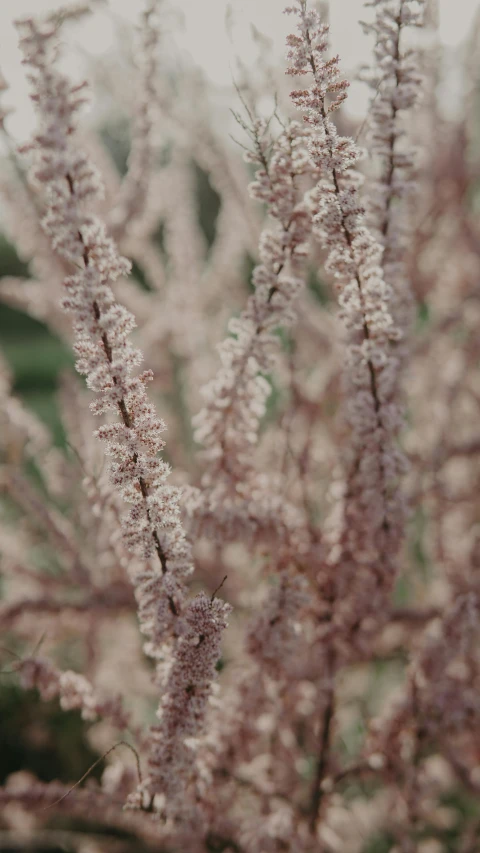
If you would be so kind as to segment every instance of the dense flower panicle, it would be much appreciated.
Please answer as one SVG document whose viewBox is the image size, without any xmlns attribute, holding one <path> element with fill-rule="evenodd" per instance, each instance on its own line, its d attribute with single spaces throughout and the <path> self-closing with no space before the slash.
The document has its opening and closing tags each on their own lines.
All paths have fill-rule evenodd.
<svg viewBox="0 0 480 853">
<path fill-rule="evenodd" d="M 165 426 L 148 399 L 144 385 L 153 378 L 150 370 L 134 375 L 143 355 L 128 342 L 136 321 L 127 309 L 116 302 L 110 283 L 129 272 L 130 264 L 119 255 L 114 241 L 107 237 L 102 223 L 83 208 L 98 196 L 99 180 L 88 159 L 71 142 L 77 111 L 84 102 L 84 86 L 74 87 L 56 70 L 56 26 L 28 19 L 18 24 L 26 63 L 33 69 L 30 76 L 43 125 L 32 147 L 36 156 L 35 179 L 47 186 L 47 212 L 43 223 L 56 251 L 79 271 L 65 278 L 64 309 L 74 315 L 76 370 L 86 375 L 88 388 L 99 396 L 90 406 L 95 414 L 119 413 L 120 421 L 103 424 L 95 433 L 106 445 L 106 452 L 112 459 L 110 470 L 112 483 L 132 507 L 123 523 L 126 543 L 131 551 L 144 559 L 155 558 L 153 563 L 133 572 L 141 629 L 148 638 L 146 651 L 157 660 L 157 679 L 165 685 L 165 724 L 150 746 L 151 765 L 156 768 L 156 755 L 164 750 L 174 763 L 186 748 L 184 741 L 200 729 L 220 647 L 220 638 L 228 606 L 199 596 L 186 604 L 185 578 L 192 571 L 190 550 L 180 519 L 179 492 L 165 483 L 170 469 L 157 455 L 162 449 Z M 158 770 L 151 784 L 152 793 L 158 792 L 162 772 Z M 76 703 L 74 682 L 68 686 L 70 708 Z M 79 695 L 83 688 L 77 683 Z"/>
<path fill-rule="evenodd" d="M 72 86 L 53 64 L 57 54 L 56 28 L 48 21 L 42 23 L 29 19 L 18 23 L 26 64 L 32 69 L 29 76 L 34 89 L 33 97 L 42 118 L 42 127 L 31 147 L 35 156 L 34 178 L 47 186 L 47 209 L 44 225 L 57 252 L 79 270 L 65 280 L 66 295 L 62 307 L 73 314 L 76 339 L 77 369 L 86 375 L 89 388 L 100 396 L 91 406 L 95 414 L 103 414 L 110 410 L 121 414 L 121 423 L 103 425 L 96 434 L 107 443 L 107 453 L 113 457 L 111 468 L 112 480 L 132 507 L 124 523 L 126 539 L 132 551 L 143 557 L 158 556 L 163 574 L 170 568 L 180 577 L 190 573 L 190 557 L 179 519 L 178 495 L 165 484 L 169 467 L 156 456 L 164 444 L 161 434 L 166 429 L 146 395 L 145 384 L 151 377 L 149 370 L 138 376 L 131 373 L 142 361 L 141 353 L 130 344 L 127 337 L 135 325 L 134 317 L 122 306 L 116 303 L 110 283 L 129 272 L 130 263 L 119 255 L 114 242 L 107 237 L 102 223 L 84 210 L 85 203 L 95 200 L 100 190 L 98 175 L 86 157 L 71 141 L 78 111 L 85 101 L 85 85 Z"/>
<path fill-rule="evenodd" d="M 414 315 L 414 301 L 406 269 L 411 233 L 410 210 L 416 191 L 415 176 L 417 153 L 406 132 L 405 120 L 417 104 L 421 93 L 422 77 L 419 51 L 412 46 L 404 47 L 404 41 L 409 28 L 423 26 L 424 0 L 376 0 L 365 5 L 375 8 L 374 23 L 363 24 L 365 30 L 375 36 L 374 65 L 364 70 L 361 76 L 373 90 L 368 119 L 368 136 L 369 150 L 376 161 L 377 174 L 369 185 L 367 213 L 369 223 L 384 248 L 382 262 L 385 279 L 392 288 L 390 307 L 393 320 L 404 335 L 396 347 L 396 355 L 403 361 L 407 354 L 408 336 Z"/>
<path fill-rule="evenodd" d="M 149 778 L 145 783 L 144 789 L 152 796 L 157 794 L 166 796 L 167 808 L 178 808 L 178 797 L 186 797 L 195 769 L 194 754 L 195 744 L 188 740 L 200 735 L 215 674 L 215 668 L 219 658 L 222 634 L 227 625 L 226 619 L 231 608 L 220 600 L 207 598 L 204 594 L 199 594 L 189 604 L 184 613 L 181 636 L 165 682 L 163 695 L 158 713 L 161 722 L 150 729 L 151 745 L 149 759 Z"/>
<path fill-rule="evenodd" d="M 320 174 L 320 179 L 310 196 L 314 217 L 314 233 L 328 252 L 326 267 L 334 279 L 347 341 L 345 372 L 345 390 L 348 420 L 351 428 L 351 449 L 337 525 L 333 525 L 331 562 L 342 567 L 335 579 L 339 601 L 334 621 L 359 624 L 359 613 L 378 610 L 374 590 L 391 591 L 394 575 L 394 557 L 401 541 L 403 508 L 397 485 L 405 464 L 395 442 L 402 417 L 395 397 L 398 362 L 390 345 L 401 336 L 392 319 L 389 306 L 391 289 L 385 282 L 381 266 L 382 248 L 363 224 L 364 212 L 359 194 L 360 176 L 353 168 L 361 153 L 353 140 L 339 136 L 330 116 L 341 104 L 346 96 L 347 83 L 340 78 L 338 56 L 327 59 L 328 30 L 315 11 L 307 9 L 305 0 L 299 0 L 298 6 L 286 9 L 297 16 L 299 34 L 288 37 L 289 74 L 312 74 L 313 82 L 309 88 L 292 92 L 292 99 L 314 132 L 309 147 L 310 155 Z"/>
<path fill-rule="evenodd" d="M 229 336 L 219 347 L 221 367 L 216 377 L 203 388 L 206 405 L 194 420 L 196 440 L 205 447 L 205 454 L 210 466 L 205 478 L 205 486 L 223 476 L 232 481 L 242 480 L 250 465 L 252 451 L 257 441 L 259 424 L 264 414 L 271 387 L 264 375 L 272 369 L 272 356 L 278 345 L 274 332 L 278 327 L 291 325 L 295 317 L 293 306 L 302 283 L 300 263 L 306 252 L 305 243 L 309 236 L 310 219 L 302 201 L 298 200 L 296 178 L 304 173 L 308 165 L 304 149 L 303 134 L 297 123 L 291 123 L 274 143 L 271 158 L 267 154 L 269 142 L 264 121 L 258 119 L 254 130 L 255 150 L 247 155 L 249 160 L 258 166 L 256 177 L 250 188 L 253 197 L 266 204 L 273 222 L 261 235 L 259 250 L 261 263 L 254 269 L 253 278 L 255 290 L 242 314 L 229 322 Z"/>
</svg>

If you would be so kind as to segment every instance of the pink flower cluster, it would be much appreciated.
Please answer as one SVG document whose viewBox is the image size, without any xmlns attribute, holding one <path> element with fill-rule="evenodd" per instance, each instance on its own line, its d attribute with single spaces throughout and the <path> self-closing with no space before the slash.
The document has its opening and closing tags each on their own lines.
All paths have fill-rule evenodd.
<svg viewBox="0 0 480 853">
<path fill-rule="evenodd" d="M 361 177 L 353 168 L 360 158 L 360 151 L 352 139 L 339 136 L 330 116 L 345 100 L 348 83 L 341 79 L 338 55 L 327 59 L 328 29 L 314 10 L 307 10 L 305 2 L 299 0 L 298 6 L 286 9 L 298 20 L 298 35 L 289 35 L 288 74 L 313 77 L 310 87 L 292 92 L 293 101 L 312 130 L 309 153 L 321 177 L 310 196 L 314 219 L 314 233 L 329 254 L 324 267 L 333 275 L 346 335 L 345 387 L 347 417 L 351 430 L 349 457 L 346 461 L 341 505 L 337 509 L 339 518 L 332 521 L 330 562 L 339 567 L 335 583 L 337 604 L 334 620 L 352 626 L 371 612 L 382 613 L 375 595 L 380 592 L 380 601 L 385 601 L 385 592 L 392 589 L 394 578 L 394 558 L 402 537 L 403 508 L 398 486 L 406 465 L 396 443 L 402 420 L 395 393 L 398 364 L 392 345 L 402 335 L 393 323 L 389 308 L 391 289 L 384 279 L 382 267 L 382 249 L 364 224 L 364 211 L 359 192 Z"/>
<path fill-rule="evenodd" d="M 205 478 L 205 486 L 225 479 L 234 489 L 235 483 L 244 479 L 251 465 L 252 453 L 258 439 L 259 424 L 266 411 L 266 403 L 271 391 L 268 375 L 272 369 L 279 340 L 274 331 L 290 326 L 295 319 L 294 304 L 303 280 L 299 277 L 310 229 L 310 218 L 297 188 L 298 179 L 306 170 L 308 163 L 305 150 L 304 136 L 296 122 L 291 122 L 274 142 L 271 151 L 267 123 L 256 119 L 252 134 L 255 144 L 254 149 L 245 156 L 258 167 L 255 180 L 250 186 L 251 197 L 266 204 L 272 222 L 261 234 L 259 249 L 261 263 L 253 271 L 253 282 L 255 289 L 240 317 L 230 319 L 229 336 L 219 346 L 221 368 L 215 377 L 201 390 L 207 403 L 194 419 L 196 440 L 204 446 L 209 468 Z"/>
<path fill-rule="evenodd" d="M 47 212 L 43 223 L 57 252 L 79 270 L 65 280 L 66 295 L 63 300 L 64 309 L 73 314 L 76 339 L 77 369 L 87 376 L 87 384 L 98 396 L 91 408 L 96 415 L 112 411 L 119 415 L 119 422 L 106 424 L 97 430 L 97 436 L 106 442 L 108 454 L 113 457 L 111 469 L 112 480 L 132 507 L 124 522 L 125 535 L 131 550 L 145 558 L 157 556 L 164 574 L 168 570 L 182 578 L 191 571 L 191 557 L 180 522 L 177 491 L 166 484 L 169 468 L 157 455 L 164 445 L 162 436 L 165 426 L 147 397 L 144 384 L 152 378 L 150 370 L 136 376 L 131 373 L 142 362 L 142 354 L 129 342 L 129 335 L 135 325 L 134 317 L 115 300 L 110 284 L 130 271 L 130 263 L 120 256 L 99 219 L 85 210 L 85 206 L 99 195 L 99 179 L 88 158 L 71 143 L 77 112 L 85 102 L 85 86 L 72 86 L 53 64 L 56 56 L 56 28 L 49 20 L 41 24 L 29 18 L 19 24 L 25 61 L 32 70 L 29 75 L 35 92 L 34 99 L 42 119 L 42 128 L 31 147 L 36 160 L 33 173 L 36 180 L 46 185 Z"/>
<path fill-rule="evenodd" d="M 420 49 L 405 43 L 410 29 L 422 27 L 424 16 L 424 1 L 419 0 L 375 0 L 365 5 L 373 7 L 375 14 L 373 23 L 363 25 L 367 33 L 372 33 L 375 38 L 373 67 L 365 70 L 362 76 L 372 90 L 368 124 L 368 138 L 369 150 L 373 156 L 376 172 L 372 181 L 368 201 L 368 216 L 371 226 L 384 248 L 382 262 L 385 278 L 392 289 L 390 308 L 394 322 L 403 334 L 395 349 L 397 357 L 404 361 L 407 355 L 408 335 L 414 316 L 414 302 L 407 272 L 407 265 L 411 234 L 409 208 L 414 202 L 417 192 L 416 177 L 416 148 L 409 139 L 407 119 L 418 103 L 422 84 Z"/>
<path fill-rule="evenodd" d="M 190 548 L 181 523 L 178 490 L 166 484 L 169 468 L 157 455 L 164 445 L 162 436 L 165 426 L 146 395 L 145 384 L 153 377 L 150 370 L 136 376 L 133 371 L 142 362 L 142 355 L 128 340 L 136 322 L 128 310 L 117 303 L 110 284 L 130 271 L 130 263 L 121 257 L 98 218 L 87 212 L 85 206 L 99 195 L 98 176 L 86 156 L 77 150 L 72 140 L 76 115 L 84 100 L 84 86 L 72 87 L 56 67 L 56 26 L 49 19 L 40 23 L 30 18 L 18 24 L 26 64 L 30 66 L 35 101 L 43 124 L 31 147 L 36 161 L 33 172 L 35 179 L 45 185 L 47 211 L 43 223 L 56 251 L 79 271 L 65 279 L 64 309 L 73 314 L 78 371 L 86 375 L 88 388 L 99 396 L 90 406 L 95 414 L 117 413 L 119 421 L 102 425 L 95 434 L 106 443 L 106 453 L 113 458 L 110 469 L 111 483 L 132 506 L 123 524 L 127 547 L 144 561 L 155 557 L 155 563 L 146 562 L 133 576 L 142 630 L 150 639 L 145 650 L 158 659 L 168 658 L 173 680 L 165 682 L 174 702 L 175 733 L 169 727 L 153 736 L 153 757 L 161 742 L 167 751 L 178 749 L 187 733 L 194 734 L 200 725 L 219 653 L 219 639 L 229 607 L 218 601 L 210 602 L 200 595 L 188 603 L 185 599 L 185 579 L 192 571 Z M 176 680 L 184 678 L 200 692 L 192 702 L 188 690 L 182 706 L 175 691 Z M 203 638 L 194 657 L 185 652 L 197 630 Z M 165 667 L 158 665 L 158 678 L 166 677 Z M 86 694 L 80 679 L 77 692 Z"/>
<path fill-rule="evenodd" d="M 151 742 L 149 758 L 149 776 L 140 790 L 132 797 L 131 806 L 138 807 L 139 797 L 161 795 L 163 806 L 158 810 L 175 815 L 185 807 L 187 798 L 192 794 L 191 786 L 195 781 L 195 739 L 200 731 L 207 710 L 212 684 L 216 676 L 215 668 L 220 656 L 222 635 L 227 625 L 226 618 L 231 608 L 219 600 L 200 594 L 193 599 L 185 615 L 174 659 L 168 667 L 158 714 L 160 722 L 151 728 Z"/>
</svg>

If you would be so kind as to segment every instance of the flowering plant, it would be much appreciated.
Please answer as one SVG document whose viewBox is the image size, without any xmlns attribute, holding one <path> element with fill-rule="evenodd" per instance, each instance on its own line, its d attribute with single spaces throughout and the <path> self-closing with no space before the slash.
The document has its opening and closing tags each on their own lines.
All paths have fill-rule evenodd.
<svg viewBox="0 0 480 853">
<path fill-rule="evenodd" d="M 70 371 L 60 377 L 58 404 L 65 440 L 58 442 L 16 391 L 7 359 L 0 361 L 1 602 L 3 672 L 30 692 L 32 708 L 46 702 L 78 716 L 95 759 L 77 778 L 32 775 L 29 767 L 9 769 L 0 788 L 0 820 L 17 845 L 23 834 L 77 850 L 239 851 L 246 853 L 476 850 L 480 825 L 472 804 L 480 788 L 480 724 L 478 460 L 478 251 L 474 216 L 464 197 L 476 178 L 476 165 L 465 154 L 472 127 L 441 115 L 433 84 L 439 54 L 416 37 L 430 22 L 423 0 L 372 0 L 364 28 L 374 41 L 372 66 L 361 73 L 373 91 L 367 118 L 356 135 L 345 112 L 348 87 L 338 56 L 330 54 L 330 28 L 304 0 L 285 9 L 292 26 L 278 100 L 270 117 L 259 110 L 262 92 L 246 80 L 238 89 L 244 113 L 235 116 L 247 138 L 243 166 L 233 147 L 213 131 L 204 94 L 195 89 L 196 110 L 188 104 L 192 82 L 170 90 L 162 62 L 163 20 L 161 0 L 148 0 L 142 13 L 130 152 L 122 177 L 92 131 L 79 132 L 88 86 L 71 82 L 62 65 L 60 33 L 91 10 L 87 4 L 16 22 L 38 122 L 32 141 L 17 148 L 8 131 L 8 109 L 1 106 L 0 121 L 16 169 L 5 165 L 1 180 L 5 231 L 28 266 L 28 275 L 0 279 L 1 301 L 43 322 L 75 355 L 87 392 Z M 195 175 L 207 174 L 218 208 L 210 236 L 196 213 Z M 422 153 L 434 118 L 444 132 L 429 162 Z M 243 270 L 245 256 L 254 259 L 247 293 Z M 453 172 L 449 146 L 462 156 Z M 245 195 L 246 165 L 255 173 Z"/>
</svg>

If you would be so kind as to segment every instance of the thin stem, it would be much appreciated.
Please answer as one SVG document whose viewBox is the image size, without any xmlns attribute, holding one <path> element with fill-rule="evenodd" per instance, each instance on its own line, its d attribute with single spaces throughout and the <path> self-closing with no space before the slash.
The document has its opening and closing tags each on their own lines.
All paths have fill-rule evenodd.
<svg viewBox="0 0 480 853">
<path fill-rule="evenodd" d="M 111 747 L 93 763 L 77 782 L 63 795 L 52 803 L 45 807 L 44 810 L 48 810 L 57 805 L 66 799 L 96 767 L 102 761 L 113 751 L 118 747 L 122 745 L 125 746 L 132 751 L 135 757 L 139 784 L 142 784 L 142 776 L 139 756 L 137 750 L 132 745 L 125 741 L 119 741 Z"/>
<path fill-rule="evenodd" d="M 331 741 L 335 708 L 335 697 L 334 678 L 333 671 L 334 663 L 333 658 L 330 663 L 329 672 L 329 677 L 331 681 L 328 692 L 326 705 L 322 715 L 321 732 L 319 742 L 319 751 L 314 782 L 311 796 L 310 815 L 310 829 L 313 835 L 316 828 L 321 804 L 324 791 L 322 785 L 327 775 L 329 760 Z"/>
</svg>

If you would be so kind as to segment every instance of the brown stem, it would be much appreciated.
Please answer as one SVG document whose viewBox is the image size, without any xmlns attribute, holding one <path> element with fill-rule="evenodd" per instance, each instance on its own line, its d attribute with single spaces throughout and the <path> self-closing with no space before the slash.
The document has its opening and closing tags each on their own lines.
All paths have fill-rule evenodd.
<svg viewBox="0 0 480 853">
<path fill-rule="evenodd" d="M 313 835 L 316 828 L 322 799 L 324 792 L 322 784 L 327 774 L 328 767 L 335 706 L 335 696 L 333 674 L 333 660 L 329 670 L 331 681 L 328 693 L 326 706 L 323 712 L 322 719 L 322 724 L 319 746 L 319 751 L 314 782 L 311 796 L 310 815 L 310 829 Z"/>
</svg>

